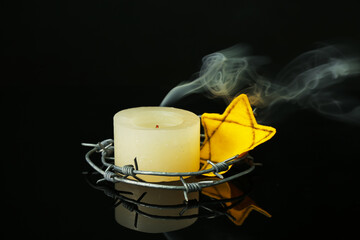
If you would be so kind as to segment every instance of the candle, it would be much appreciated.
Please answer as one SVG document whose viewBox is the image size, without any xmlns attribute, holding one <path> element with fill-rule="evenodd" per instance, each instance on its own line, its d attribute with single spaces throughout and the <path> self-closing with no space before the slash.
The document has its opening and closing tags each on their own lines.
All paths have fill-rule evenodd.
<svg viewBox="0 0 360 240">
<path fill-rule="evenodd" d="M 137 161 L 139 170 L 149 171 L 172 172 L 190 172 L 199 170 L 200 162 L 200 119 L 195 114 L 185 110 L 168 107 L 139 107 L 137 108 L 125 109 L 115 114 L 114 119 L 114 139 L 115 165 L 119 166 L 130 165 L 134 165 L 134 157 Z M 143 179 L 150 182 L 171 181 L 179 180 L 179 177 L 170 177 L 143 175 L 138 176 Z"/>
</svg>

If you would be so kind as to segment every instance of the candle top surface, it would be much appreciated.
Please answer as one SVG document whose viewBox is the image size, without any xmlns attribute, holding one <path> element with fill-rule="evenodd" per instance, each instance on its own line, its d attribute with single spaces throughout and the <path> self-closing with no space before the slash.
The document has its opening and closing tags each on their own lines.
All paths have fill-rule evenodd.
<svg viewBox="0 0 360 240">
<path fill-rule="evenodd" d="M 200 119 L 197 115 L 189 111 L 181 109 L 170 107 L 137 107 L 135 108 L 125 109 L 115 114 L 114 119 L 114 124 L 118 124 L 124 127 L 135 129 L 151 130 L 155 131 L 168 130 L 172 130 L 181 129 L 193 126 L 199 123 Z"/>
</svg>

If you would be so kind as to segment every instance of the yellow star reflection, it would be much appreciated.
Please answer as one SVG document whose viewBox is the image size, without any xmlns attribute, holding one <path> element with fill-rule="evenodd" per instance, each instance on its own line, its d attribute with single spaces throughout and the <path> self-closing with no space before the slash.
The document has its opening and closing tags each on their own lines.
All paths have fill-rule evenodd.
<svg viewBox="0 0 360 240">
<path fill-rule="evenodd" d="M 232 101 L 223 114 L 208 113 L 204 113 L 201 118 L 202 124 L 204 128 L 205 139 L 201 147 L 200 155 L 202 162 L 206 165 L 206 160 L 209 160 L 213 162 L 220 162 L 236 155 L 241 155 L 245 153 L 273 137 L 276 131 L 275 128 L 258 124 L 255 118 L 247 96 L 245 94 L 241 94 Z"/>
<path fill-rule="evenodd" d="M 245 220 L 248 216 L 252 210 L 254 210 L 264 215 L 265 216 L 270 218 L 272 216 L 268 212 L 261 208 L 248 196 L 244 196 L 244 199 L 233 207 L 229 208 L 226 212 L 231 216 L 228 216 L 231 221 L 238 226 L 243 224 Z M 228 182 L 226 183 L 202 189 L 202 193 L 212 198 L 217 199 L 228 199 L 238 197 L 243 195 L 244 193 L 238 188 L 233 184 Z M 225 202 L 224 204 L 228 207 L 232 206 L 232 202 Z"/>
</svg>

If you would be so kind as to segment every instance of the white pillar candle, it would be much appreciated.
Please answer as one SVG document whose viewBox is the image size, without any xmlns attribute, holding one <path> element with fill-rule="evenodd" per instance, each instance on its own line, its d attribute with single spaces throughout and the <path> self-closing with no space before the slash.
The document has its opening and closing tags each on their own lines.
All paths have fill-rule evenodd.
<svg viewBox="0 0 360 240">
<path fill-rule="evenodd" d="M 114 139 L 115 165 L 119 166 L 130 165 L 134 165 L 134 158 L 136 158 L 139 170 L 167 172 L 190 172 L 199 170 L 200 162 L 200 121 L 198 116 L 188 111 L 169 107 L 140 107 L 136 108 L 126 109 L 115 114 L 114 119 Z M 147 181 L 154 182 L 179 180 L 179 177 L 168 177 L 144 175 L 139 175 L 139 177 Z"/>
</svg>

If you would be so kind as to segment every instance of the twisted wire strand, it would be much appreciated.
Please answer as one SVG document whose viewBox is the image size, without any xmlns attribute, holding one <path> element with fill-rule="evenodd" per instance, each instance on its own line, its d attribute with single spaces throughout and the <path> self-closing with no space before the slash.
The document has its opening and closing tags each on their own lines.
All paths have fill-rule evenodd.
<svg viewBox="0 0 360 240">
<path fill-rule="evenodd" d="M 114 176 L 115 178 L 116 174 L 109 169 L 107 169 L 104 173 L 104 179 L 111 182 L 115 182 Z"/>
<path fill-rule="evenodd" d="M 136 175 L 134 173 L 134 166 L 132 165 L 126 165 L 122 167 L 122 174 L 123 174 L 127 176 L 132 176 Z"/>
</svg>

